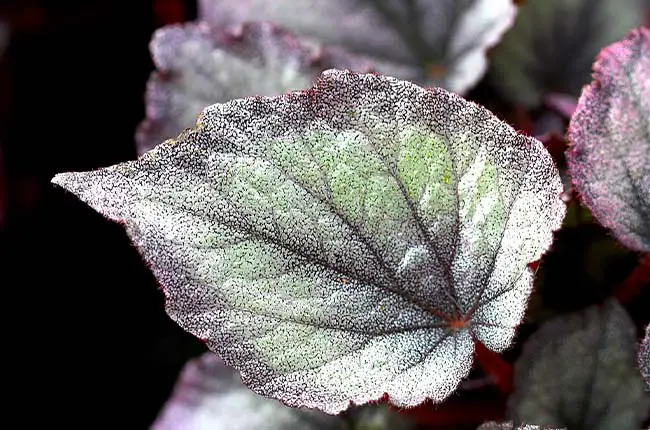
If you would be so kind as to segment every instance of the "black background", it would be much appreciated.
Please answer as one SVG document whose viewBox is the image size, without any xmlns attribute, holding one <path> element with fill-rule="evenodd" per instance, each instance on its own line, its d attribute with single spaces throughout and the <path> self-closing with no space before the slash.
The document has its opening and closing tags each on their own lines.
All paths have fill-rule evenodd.
<svg viewBox="0 0 650 430">
<path fill-rule="evenodd" d="M 153 69 L 148 50 L 149 39 L 160 19 L 153 1 L 66 0 L 19 1 L 3 4 L 0 10 L 12 24 L 12 41 L 0 65 L 1 135 L 8 209 L 0 237 L 0 285 L 5 333 L 2 348 L 5 395 L 11 400 L 2 408 L 19 429 L 35 426 L 71 428 L 147 428 L 168 396 L 178 372 L 187 358 L 204 350 L 202 344 L 176 326 L 163 311 L 163 295 L 120 226 L 109 222 L 70 195 L 48 183 L 56 172 L 92 169 L 135 158 L 134 129 L 144 116 L 143 96 L 149 72 Z M 187 1 L 185 18 L 192 18 L 196 7 Z"/>
</svg>

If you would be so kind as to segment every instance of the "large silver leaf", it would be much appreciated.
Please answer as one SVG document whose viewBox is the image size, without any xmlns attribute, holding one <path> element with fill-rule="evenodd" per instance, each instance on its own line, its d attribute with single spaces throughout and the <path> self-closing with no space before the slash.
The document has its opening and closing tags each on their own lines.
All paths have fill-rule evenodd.
<svg viewBox="0 0 650 430">
<path fill-rule="evenodd" d="M 370 65 L 341 50 L 327 48 L 319 49 L 303 44 L 290 33 L 268 23 L 248 23 L 244 25 L 231 27 L 214 27 L 204 22 L 167 26 L 156 31 L 150 44 L 151 53 L 157 68 L 152 74 L 147 85 L 146 100 L 147 118 L 139 126 L 136 135 L 139 155 L 145 152 L 166 139 L 176 137 L 183 129 L 193 127 L 202 109 L 212 104 L 238 98 L 258 95 L 271 96 L 311 86 L 316 77 L 325 69 L 334 68 L 350 69 L 359 72 L 370 72 Z"/>
<path fill-rule="evenodd" d="M 266 20 L 277 23 L 317 43 L 335 45 L 368 58 L 379 72 L 414 81 L 423 85 L 440 85 L 454 92 L 463 93 L 475 84 L 483 75 L 487 67 L 486 50 L 497 43 L 503 33 L 512 24 L 517 10 L 512 0 L 304 0 L 297 1 L 278 0 L 199 0 L 200 16 L 210 22 L 222 24 L 231 24 L 236 22 Z"/>
<path fill-rule="evenodd" d="M 566 154 L 570 173 L 575 187 L 582 195 L 582 199 L 599 222 L 611 230 L 620 242 L 637 251 L 650 252 L 650 30 L 641 27 L 629 33 L 625 39 L 609 46 L 602 51 L 594 65 L 594 82 L 584 88 L 569 128 L 570 147 Z"/>
<path fill-rule="evenodd" d="M 244 383 L 260 394 L 280 399 L 289 405 L 319 408 L 331 413 L 387 395 L 398 406 L 414 406 L 429 398 L 438 403 L 450 395 L 471 369 L 475 338 L 497 352 L 508 347 L 522 318 L 532 286 L 532 274 L 526 265 L 546 250 L 565 213 L 560 178 L 550 156 L 539 141 L 520 135 L 483 108 L 439 88 L 427 89 L 389 77 L 335 70 L 325 71 L 313 89 L 281 96 L 248 98 L 214 105 L 203 111 L 196 128 L 162 144 L 133 161 L 90 172 L 58 174 L 53 180 L 109 218 L 121 221 L 165 290 L 167 311 L 183 328 L 204 339 L 227 363 L 241 370 Z"/>
<path fill-rule="evenodd" d="M 594 306 L 583 311 L 559 317 L 546 323 L 527 341 L 524 350 L 515 367 L 515 390 L 509 400 L 509 417 L 517 422 L 535 423 L 543 425 L 590 430 L 638 430 L 648 412 L 650 397 L 646 394 L 636 366 L 636 328 L 626 312 L 616 300 L 609 300 L 601 308 Z"/>
<path fill-rule="evenodd" d="M 489 78 L 500 90 L 503 96 L 510 101 L 529 107 L 540 106 L 544 96 L 549 93 L 563 93 L 577 96 L 583 85 L 589 83 L 591 66 L 594 58 L 603 47 L 621 38 L 630 30 L 643 22 L 644 12 L 648 7 L 644 0 L 526 0 L 522 5 L 514 25 L 506 32 L 498 46 L 491 53 Z"/>
</svg>

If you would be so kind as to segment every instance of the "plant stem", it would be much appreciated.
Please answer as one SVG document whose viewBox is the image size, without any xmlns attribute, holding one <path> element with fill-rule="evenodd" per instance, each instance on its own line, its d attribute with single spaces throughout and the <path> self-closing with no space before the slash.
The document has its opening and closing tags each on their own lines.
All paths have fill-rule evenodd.
<svg viewBox="0 0 650 430">
<path fill-rule="evenodd" d="M 645 253 L 640 256 L 638 264 L 623 282 L 618 285 L 614 291 L 614 296 L 618 299 L 621 304 L 625 304 L 635 297 L 639 293 L 642 286 L 645 285 L 650 284 L 650 253 Z"/>
<path fill-rule="evenodd" d="M 503 360 L 499 354 L 486 348 L 482 343 L 475 341 L 476 360 L 486 374 L 492 378 L 494 383 L 501 392 L 508 395 L 512 390 L 512 373 L 513 369 L 511 364 Z"/>
</svg>

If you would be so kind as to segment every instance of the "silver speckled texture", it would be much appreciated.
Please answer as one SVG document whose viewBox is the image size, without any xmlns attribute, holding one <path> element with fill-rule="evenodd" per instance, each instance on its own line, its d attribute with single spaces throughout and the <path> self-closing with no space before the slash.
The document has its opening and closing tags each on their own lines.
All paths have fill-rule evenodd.
<svg viewBox="0 0 650 430">
<path fill-rule="evenodd" d="M 205 107 L 237 98 L 253 96 L 275 96 L 289 91 L 309 87 L 323 70 L 331 68 L 348 69 L 363 73 L 371 71 L 370 64 L 355 56 L 341 50 L 314 47 L 303 43 L 291 33 L 267 22 L 256 22 L 232 26 L 212 26 L 205 22 L 166 26 L 156 31 L 149 46 L 157 69 L 152 73 L 147 85 L 146 100 L 146 118 L 138 127 L 136 138 L 139 155 L 165 140 L 176 136 L 183 130 L 194 126 L 198 116 Z"/>
<path fill-rule="evenodd" d="M 550 246 L 553 230 L 559 228 L 565 212 L 559 175 L 548 152 L 539 141 L 520 135 L 483 108 L 442 89 L 425 89 L 394 78 L 336 70 L 325 71 L 313 89 L 281 96 L 240 99 L 204 109 L 196 128 L 160 145 L 136 160 L 95 171 L 57 175 L 53 180 L 109 218 L 121 221 L 164 289 L 167 313 L 185 329 L 201 338 L 229 364 L 241 370 L 244 383 L 260 394 L 280 399 L 288 405 L 319 408 L 331 413 L 387 395 L 398 406 L 414 406 L 429 398 L 438 403 L 448 397 L 471 369 L 476 339 L 497 352 L 509 347 L 522 318 L 532 286 L 532 274 L 526 264 L 537 259 Z"/>
<path fill-rule="evenodd" d="M 650 391 L 650 325 L 648 325 L 645 330 L 645 336 L 642 341 L 640 347 L 638 357 L 638 362 L 641 373 L 644 380 L 646 384 L 646 389 Z"/>
</svg>

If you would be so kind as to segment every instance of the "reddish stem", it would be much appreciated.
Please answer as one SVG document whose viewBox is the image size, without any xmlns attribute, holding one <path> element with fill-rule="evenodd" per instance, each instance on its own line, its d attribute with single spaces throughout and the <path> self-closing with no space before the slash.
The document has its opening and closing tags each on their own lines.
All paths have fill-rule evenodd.
<svg viewBox="0 0 650 430">
<path fill-rule="evenodd" d="M 504 360 L 499 354 L 486 348 L 481 342 L 475 341 L 476 360 L 479 364 L 485 373 L 493 379 L 494 383 L 501 392 L 508 395 L 512 390 L 512 365 Z"/>
<path fill-rule="evenodd" d="M 646 253 L 641 256 L 638 264 L 625 280 L 617 286 L 614 292 L 614 296 L 618 299 L 621 304 L 625 304 L 638 295 L 643 285 L 650 283 L 650 253 Z"/>
</svg>

